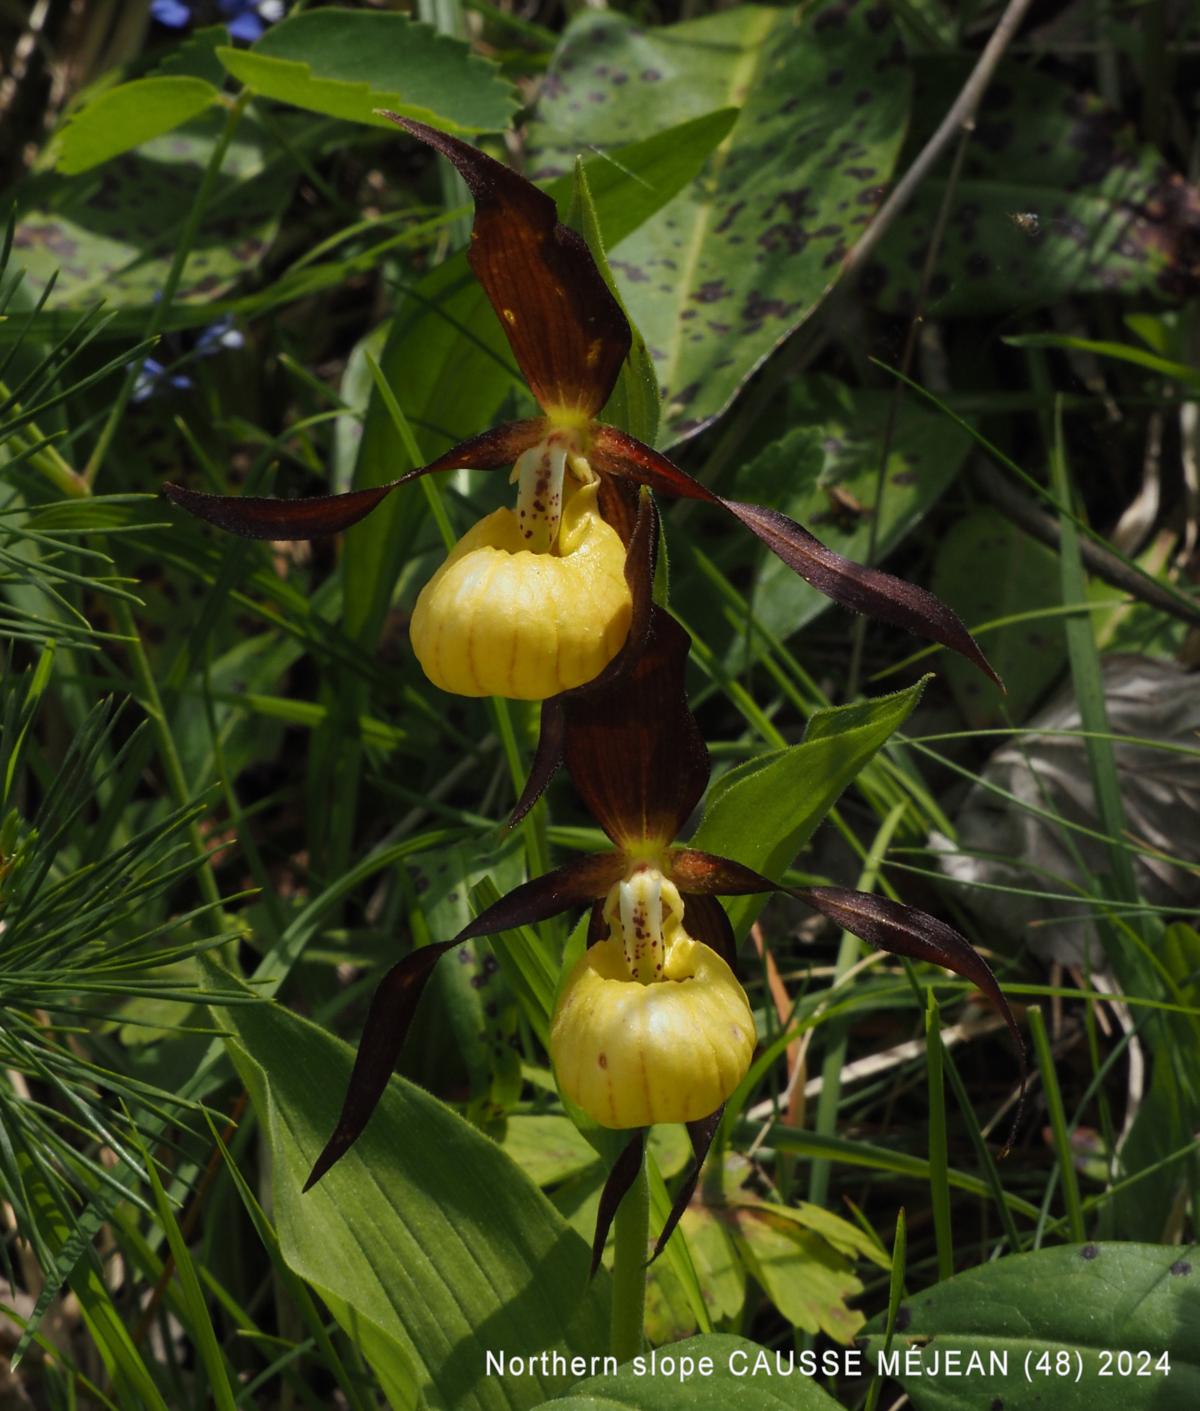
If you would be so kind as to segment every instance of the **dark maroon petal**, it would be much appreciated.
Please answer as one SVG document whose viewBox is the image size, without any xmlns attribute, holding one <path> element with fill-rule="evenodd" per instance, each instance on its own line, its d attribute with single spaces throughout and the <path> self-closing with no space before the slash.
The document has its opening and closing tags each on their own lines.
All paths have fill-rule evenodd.
<svg viewBox="0 0 1200 1411">
<path fill-rule="evenodd" d="M 425 985 L 441 955 L 457 944 L 458 940 L 421 947 L 389 970 L 376 990 L 369 1009 L 343 1105 L 333 1133 L 314 1164 L 302 1190 L 310 1190 L 359 1138 L 387 1087 Z"/>
<path fill-rule="evenodd" d="M 318 1158 L 303 1188 L 308 1191 L 345 1153 L 362 1133 L 382 1096 L 401 1051 L 421 994 L 438 959 L 448 950 L 469 939 L 489 935 L 542 920 L 602 896 L 623 873 L 624 864 L 619 854 L 606 853 L 580 857 L 551 872 L 522 884 L 484 910 L 451 940 L 417 949 L 394 967 L 383 978 L 372 999 L 343 1105 L 334 1132 Z"/>
<path fill-rule="evenodd" d="M 676 836 L 704 792 L 709 772 L 708 755 L 699 728 L 687 704 L 684 681 L 690 637 L 662 608 L 651 606 L 647 641 L 620 676 L 603 686 L 573 695 L 566 702 L 565 762 L 574 784 L 593 816 L 618 847 L 636 852 L 648 846 L 665 847 Z"/>
<path fill-rule="evenodd" d="M 987 962 L 966 939 L 946 923 L 928 913 L 876 895 L 835 887 L 787 889 L 850 933 L 887 952 L 939 965 L 969 980 L 997 1008 L 1006 1023 L 1019 1057 L 1021 1094 L 1013 1124 L 1015 1132 L 1023 1106 L 1027 1075 L 1025 1050 L 1016 1021 L 999 984 Z"/>
<path fill-rule="evenodd" d="M 502 424 L 461 442 L 428 464 L 406 472 L 394 483 L 402 485 L 428 474 L 455 469 L 494 469 L 512 465 L 523 452 L 535 445 L 547 434 L 547 422 L 542 418 L 532 418 Z"/>
<path fill-rule="evenodd" d="M 366 516 L 395 488 L 432 472 L 458 468 L 493 469 L 513 464 L 519 455 L 538 440 L 546 428 L 543 419 L 531 419 L 501 425 L 457 445 L 427 465 L 419 467 L 386 484 L 340 494 L 288 500 L 266 497 L 210 495 L 167 482 L 161 494 L 187 512 L 224 530 L 247 537 L 274 540 L 308 540 L 342 532 Z"/>
<path fill-rule="evenodd" d="M 640 1128 L 635 1130 L 630 1140 L 620 1153 L 611 1170 L 601 1193 L 593 1242 L 589 1278 L 593 1277 L 600 1266 L 610 1227 L 623 1198 L 633 1184 L 641 1168 L 645 1151 L 646 1129 Z"/>
<path fill-rule="evenodd" d="M 562 761 L 565 724 L 563 695 L 548 698 L 542 702 L 538 738 L 533 760 L 520 797 L 508 820 L 508 827 L 513 828 L 527 815 L 545 790 Z"/>
<path fill-rule="evenodd" d="M 789 888 L 777 885 L 740 863 L 696 850 L 680 848 L 670 852 L 670 876 L 690 903 L 691 895 L 739 895 L 778 891 L 794 896 L 830 918 L 847 931 L 881 950 L 945 967 L 973 983 L 999 1011 L 1008 1028 L 1019 1057 L 1021 1096 L 1011 1130 L 1015 1131 L 1022 1112 L 1027 1074 L 1025 1052 L 1017 1024 L 1000 986 L 988 964 L 969 941 L 948 924 L 924 911 L 872 894 L 836 887 Z"/>
<path fill-rule="evenodd" d="M 670 1212 L 648 1263 L 652 1263 L 660 1256 L 693 1196 L 705 1161 L 720 1123 L 725 1108 L 723 1103 L 717 1110 L 705 1118 L 686 1123 L 693 1150 L 694 1162 L 691 1170 L 676 1196 Z"/>
<path fill-rule="evenodd" d="M 716 952 L 737 976 L 739 968 L 737 961 L 736 942 L 731 923 L 727 913 L 716 896 L 682 892 L 684 907 L 683 927 L 687 934 Z"/>
<path fill-rule="evenodd" d="M 660 492 L 721 505 L 805 581 L 842 606 L 899 627 L 958 652 L 1002 687 L 1002 683 L 960 618 L 934 594 L 880 570 L 863 567 L 826 547 L 805 529 L 776 510 L 722 499 L 652 448 L 606 424 L 596 429 L 591 458 L 594 467 L 609 474 L 627 476 Z"/>
<path fill-rule="evenodd" d="M 689 848 L 675 848 L 669 853 L 670 877 L 682 893 L 710 896 L 732 896 L 786 890 L 755 871 L 732 860 Z"/>
<path fill-rule="evenodd" d="M 308 540 L 334 534 L 348 528 L 369 514 L 400 482 L 395 480 L 385 485 L 341 494 L 289 500 L 272 498 L 216 495 L 195 491 L 173 483 L 163 484 L 161 493 L 175 505 L 223 530 L 250 538 L 276 540 Z"/>
<path fill-rule="evenodd" d="M 475 199 L 475 214 L 468 260 L 501 324 L 518 364 L 539 404 L 546 410 L 570 409 L 590 419 L 606 404 L 632 340 L 627 320 L 600 273 L 583 238 L 558 221 L 555 201 L 516 173 L 467 144 L 425 124 L 384 113 L 411 134 L 436 149 L 456 166 Z"/>
</svg>

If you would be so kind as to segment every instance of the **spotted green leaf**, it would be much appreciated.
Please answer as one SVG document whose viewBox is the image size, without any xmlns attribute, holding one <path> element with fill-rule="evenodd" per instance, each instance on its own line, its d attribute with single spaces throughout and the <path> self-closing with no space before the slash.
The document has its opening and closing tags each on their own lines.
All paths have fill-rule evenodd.
<svg viewBox="0 0 1200 1411">
<path fill-rule="evenodd" d="M 1095 97 L 1027 67 L 1002 70 L 987 91 L 950 209 L 944 242 L 932 280 L 928 308 L 935 315 L 990 312 L 1043 305 L 1075 293 L 1108 291 L 1176 296 L 1196 290 L 1193 250 L 1200 226 L 1200 190 L 1166 167 L 1159 152 L 1138 142 L 1132 129 Z M 863 288 L 883 309 L 906 312 L 913 307 L 934 224 L 945 197 L 945 171 L 926 180 L 863 273 Z M 954 63 L 927 60 L 917 72 L 918 105 L 906 153 L 916 153 L 961 87 L 964 71 Z"/>
<path fill-rule="evenodd" d="M 178 127 L 206 109 L 219 98 L 218 89 L 202 78 L 181 75 L 139 79 L 107 89 L 75 111 L 56 139 L 57 169 L 68 176 L 80 173 Z"/>
<path fill-rule="evenodd" d="M 15 259 L 26 268 L 28 285 L 35 294 L 57 270 L 54 303 L 59 311 L 93 306 L 102 299 L 112 309 L 148 308 L 161 287 L 223 118 L 211 111 L 108 162 L 94 177 L 82 182 L 56 174 L 43 177 L 26 189 L 20 202 L 14 245 Z M 228 290 L 256 264 L 272 241 L 294 181 L 294 168 L 251 117 L 244 117 L 226 153 L 216 188 L 186 265 L 176 301 L 205 304 Z"/>
<path fill-rule="evenodd" d="M 664 444 L 696 431 L 726 407 L 749 375 L 810 312 L 837 277 L 842 259 L 874 212 L 881 188 L 891 175 L 907 119 L 909 79 L 888 9 L 835 3 L 793 10 L 747 5 L 648 32 L 615 12 L 586 12 L 570 25 L 547 78 L 530 138 L 536 176 L 565 172 L 580 146 L 608 150 L 643 132 L 654 131 L 722 104 L 741 106 L 740 119 L 694 182 L 644 228 L 612 251 L 610 262 L 624 298 L 650 348 L 664 393 Z"/>
<path fill-rule="evenodd" d="M 374 113 L 380 107 L 460 134 L 504 129 L 518 101 L 512 85 L 500 76 L 497 65 L 473 53 L 466 44 L 398 14 L 343 10 L 330 7 L 299 13 L 267 30 L 249 51 L 226 46 L 217 49 L 219 59 L 232 76 L 264 96 L 334 117 L 387 128 L 392 124 Z"/>
</svg>

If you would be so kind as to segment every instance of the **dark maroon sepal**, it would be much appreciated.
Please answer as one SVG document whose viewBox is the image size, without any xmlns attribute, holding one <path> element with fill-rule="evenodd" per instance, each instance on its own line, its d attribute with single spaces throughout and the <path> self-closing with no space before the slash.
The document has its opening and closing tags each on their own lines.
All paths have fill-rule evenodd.
<svg viewBox="0 0 1200 1411">
<path fill-rule="evenodd" d="M 546 874 L 522 884 L 485 909 L 450 941 L 419 948 L 388 971 L 372 999 L 343 1106 L 333 1134 L 318 1158 L 303 1188 L 306 1192 L 341 1158 L 364 1130 L 384 1092 L 407 1035 L 421 993 L 440 955 L 462 942 L 541 921 L 602 896 L 623 873 L 624 862 L 618 853 L 581 856 Z"/>
<path fill-rule="evenodd" d="M 215 495 L 196 491 L 173 483 L 163 484 L 161 491 L 164 497 L 190 514 L 223 530 L 249 538 L 272 540 L 307 540 L 332 535 L 348 528 L 369 514 L 400 482 L 394 481 L 384 485 L 341 494 L 289 500 L 272 498 Z"/>
<path fill-rule="evenodd" d="M 777 510 L 722 499 L 660 453 L 607 424 L 597 429 L 591 460 L 600 471 L 631 478 L 662 493 L 718 504 L 742 523 L 800 577 L 834 601 L 855 612 L 866 614 L 957 651 L 1003 689 L 1002 682 L 958 616 L 932 593 L 880 570 L 864 567 L 827 548 L 808 531 Z"/>
<path fill-rule="evenodd" d="M 706 1118 L 686 1123 L 693 1150 L 694 1159 L 692 1168 L 674 1200 L 666 1222 L 647 1263 L 651 1264 L 660 1256 L 693 1197 L 704 1164 L 721 1121 L 724 1110 L 724 1104 Z"/>
<path fill-rule="evenodd" d="M 644 647 L 651 619 L 653 583 L 658 537 L 658 516 L 652 497 L 643 490 L 628 538 L 625 565 L 625 577 L 631 592 L 632 606 L 630 626 L 626 641 L 612 662 L 591 682 L 544 701 L 540 715 L 539 734 L 533 761 L 520 797 L 508 821 L 508 827 L 514 827 L 526 816 L 545 790 L 563 759 L 568 702 L 593 690 L 603 690 L 629 670 Z"/>
<path fill-rule="evenodd" d="M 559 222 L 554 200 L 510 169 L 473 147 L 433 127 L 384 111 L 384 115 L 454 163 L 475 199 L 475 214 L 468 260 L 500 322 L 518 364 L 540 406 L 547 410 L 570 408 L 592 418 L 607 402 L 632 341 L 628 321 L 604 280 L 583 238 Z"/>
<path fill-rule="evenodd" d="M 610 1227 L 623 1198 L 633 1184 L 641 1168 L 645 1151 L 646 1129 L 640 1128 L 635 1130 L 630 1140 L 617 1157 L 601 1192 L 593 1241 L 589 1277 L 593 1278 L 600 1266 Z"/>
<path fill-rule="evenodd" d="M 664 847 L 672 841 L 703 794 L 709 774 L 708 755 L 699 728 L 686 702 L 684 678 L 690 639 L 686 631 L 662 608 L 651 606 L 649 631 L 643 648 L 619 677 L 604 686 L 574 695 L 567 701 L 564 759 L 573 782 L 592 815 L 619 848 L 639 850 L 647 844 Z"/>
<path fill-rule="evenodd" d="M 989 965 L 968 940 L 946 923 L 924 911 L 872 894 L 836 887 L 786 889 L 852 934 L 882 950 L 916 960 L 929 962 L 954 972 L 975 985 L 1002 1015 L 1017 1052 L 1020 1072 L 1020 1096 L 1012 1127 L 1015 1133 L 1022 1112 L 1027 1078 L 1025 1050 L 1014 1015 Z M 1005 1151 L 1011 1146 L 1011 1132 Z"/>
</svg>

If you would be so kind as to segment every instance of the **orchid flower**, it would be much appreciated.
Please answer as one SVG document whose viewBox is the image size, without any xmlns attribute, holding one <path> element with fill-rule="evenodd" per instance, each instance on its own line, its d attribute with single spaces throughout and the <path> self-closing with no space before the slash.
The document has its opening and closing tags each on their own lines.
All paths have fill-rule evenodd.
<svg viewBox="0 0 1200 1411">
<path fill-rule="evenodd" d="M 453 693 L 549 701 L 593 681 L 614 663 L 625 643 L 636 649 L 636 627 L 645 621 L 646 559 L 652 545 L 637 487 L 711 503 L 739 521 L 805 580 L 840 604 L 916 633 L 959 652 L 999 682 L 977 644 L 952 610 L 925 589 L 844 559 L 778 511 L 722 498 L 649 446 L 600 419 L 631 347 L 631 327 L 582 237 L 559 221 L 553 199 L 508 168 L 438 129 L 388 113 L 392 120 L 454 163 L 474 197 L 475 215 L 468 258 L 543 415 L 487 430 L 385 485 L 299 500 L 209 495 L 168 483 L 163 491 L 175 504 L 225 530 L 266 539 L 306 539 L 340 532 L 364 517 L 398 487 L 426 474 L 459 468 L 514 468 L 517 508 L 492 514 L 463 536 L 418 599 L 410 630 L 414 649 L 430 680 Z M 543 715 L 544 734 L 560 733 L 560 722 Z"/>
<path fill-rule="evenodd" d="M 735 944 L 731 924 L 717 896 L 785 891 L 879 949 L 946 967 L 971 981 L 1001 1012 L 1024 1061 L 1015 1020 L 989 966 L 968 941 L 940 919 L 877 896 L 832 886 L 785 888 L 735 861 L 676 844 L 676 838 L 704 793 L 709 775 L 708 753 L 683 689 L 689 635 L 664 609 L 654 606 L 641 649 L 620 676 L 566 698 L 563 742 L 566 767 L 578 793 L 613 845 L 610 851 L 579 857 L 518 887 L 484 910 L 453 939 L 417 948 L 385 975 L 372 1000 L 341 1115 L 308 1180 L 308 1189 L 350 1148 L 370 1118 L 396 1063 L 423 988 L 440 956 L 464 942 L 590 905 L 589 946 L 562 984 L 550 1027 L 549 1050 L 561 1092 L 603 1127 L 633 1131 L 605 1184 L 593 1250 L 593 1271 L 600 1259 L 611 1218 L 640 1166 L 647 1128 L 655 1122 L 686 1122 L 696 1160 L 656 1246 L 660 1253 L 692 1194 L 726 1101 L 748 1071 L 755 1044 L 753 1017 L 735 973 Z"/>
</svg>

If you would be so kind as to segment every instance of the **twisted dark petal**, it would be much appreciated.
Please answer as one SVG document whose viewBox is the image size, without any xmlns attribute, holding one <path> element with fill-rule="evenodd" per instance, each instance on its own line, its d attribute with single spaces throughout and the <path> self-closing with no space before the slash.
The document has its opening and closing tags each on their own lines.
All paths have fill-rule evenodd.
<svg viewBox="0 0 1200 1411">
<path fill-rule="evenodd" d="M 315 1163 L 303 1189 L 309 1190 L 345 1153 L 360 1136 L 384 1092 L 401 1050 L 422 992 L 441 954 L 465 941 L 540 921 L 603 895 L 623 872 L 623 861 L 618 854 L 605 853 L 580 857 L 549 873 L 521 885 L 483 911 L 450 941 L 419 948 L 387 972 L 373 996 L 340 1116 L 331 1137 Z"/>
<path fill-rule="evenodd" d="M 674 838 L 703 794 L 709 771 L 708 755 L 699 728 L 686 703 L 684 677 L 690 640 L 686 631 L 660 607 L 651 606 L 649 632 L 643 649 L 616 680 L 573 696 L 567 704 L 564 758 L 571 778 L 591 813 L 618 847 L 637 850 L 647 844 L 665 846 Z"/>
<path fill-rule="evenodd" d="M 708 946 L 724 959 L 736 976 L 738 969 L 735 937 L 728 915 L 716 896 L 683 892 L 684 910 L 683 926 L 686 933 L 696 940 Z"/>
<path fill-rule="evenodd" d="M 997 1009 L 1007 1025 L 1018 1055 L 1021 1093 L 1005 1151 L 1011 1144 L 1022 1114 L 1027 1074 L 1025 1051 L 1017 1024 L 999 984 L 986 961 L 966 939 L 952 927 L 929 913 L 876 895 L 838 887 L 786 888 L 736 862 L 692 849 L 673 849 L 670 856 L 671 877 L 690 903 L 692 893 L 705 896 L 751 894 L 772 891 L 785 892 L 813 907 L 855 936 L 887 952 L 935 964 L 956 973 L 974 984 Z"/>
<path fill-rule="evenodd" d="M 693 1150 L 694 1162 L 691 1171 L 676 1196 L 666 1222 L 648 1262 L 652 1264 L 663 1252 L 682 1215 L 690 1203 L 724 1111 L 724 1103 L 707 1117 L 686 1124 Z"/>
<path fill-rule="evenodd" d="M 1020 1097 L 1005 1151 L 1009 1149 L 1023 1110 L 1027 1074 L 1025 1050 L 1016 1021 L 999 984 L 986 961 L 964 937 L 946 923 L 923 911 L 871 894 L 835 887 L 789 889 L 791 894 L 815 908 L 849 932 L 887 952 L 939 965 L 965 978 L 978 988 L 1002 1015 L 1017 1051 L 1020 1071 Z"/>
<path fill-rule="evenodd" d="M 880 570 L 863 567 L 825 547 L 808 531 L 776 510 L 722 499 L 656 451 L 615 428 L 604 425 L 597 430 L 591 458 L 594 466 L 608 474 L 626 476 L 664 493 L 718 504 L 742 523 L 799 576 L 834 601 L 855 612 L 866 614 L 938 643 L 965 656 L 999 686 L 1003 684 L 958 616 L 932 593 Z"/>
<path fill-rule="evenodd" d="M 630 1140 L 613 1165 L 601 1194 L 593 1242 L 589 1278 L 593 1277 L 599 1268 L 610 1227 L 621 1202 L 639 1173 L 644 1156 L 646 1129 L 640 1128 L 635 1130 Z"/>
<path fill-rule="evenodd" d="M 426 466 L 419 467 L 384 485 L 339 494 L 289 500 L 267 497 L 211 495 L 168 482 L 161 488 L 164 496 L 182 509 L 229 532 L 252 538 L 276 540 L 307 540 L 331 535 L 349 528 L 370 513 L 395 488 L 428 473 L 455 468 L 492 469 L 513 464 L 521 452 L 538 441 L 546 425 L 540 418 L 505 424 L 462 442 Z"/>
<path fill-rule="evenodd" d="M 562 694 L 544 699 L 541 706 L 538 738 L 532 763 L 521 794 L 508 820 L 508 827 L 513 828 L 528 814 L 545 790 L 562 761 L 565 726 L 564 699 Z"/>
<path fill-rule="evenodd" d="M 475 199 L 475 214 L 468 260 L 501 324 L 517 362 L 539 404 L 545 409 L 569 408 L 591 418 L 606 404 L 631 343 L 630 327 L 618 303 L 604 281 L 583 238 L 558 221 L 555 201 L 516 173 L 467 144 L 427 125 L 387 113 L 383 114 L 455 164 Z"/>
<path fill-rule="evenodd" d="M 626 642 L 613 660 L 593 681 L 544 701 L 540 717 L 539 735 L 533 762 L 520 797 L 509 819 L 509 827 L 515 827 L 539 799 L 562 761 L 568 709 L 572 700 L 595 689 L 603 689 L 630 669 L 644 645 L 650 624 L 654 570 L 658 539 L 658 519 L 652 496 L 641 491 L 636 516 L 630 526 L 624 572 L 632 597 L 631 622 Z"/>
<path fill-rule="evenodd" d="M 384 485 L 347 493 L 288 500 L 265 497 L 226 496 L 203 493 L 172 483 L 163 484 L 161 491 L 165 498 L 195 517 L 206 521 L 225 531 L 251 538 L 275 540 L 307 540 L 335 534 L 352 526 L 372 511 L 400 482 L 394 481 Z"/>
<path fill-rule="evenodd" d="M 698 850 L 680 847 L 670 851 L 670 877 L 690 901 L 691 895 L 710 897 L 740 895 L 787 890 L 751 869 L 735 861 Z"/>
</svg>

